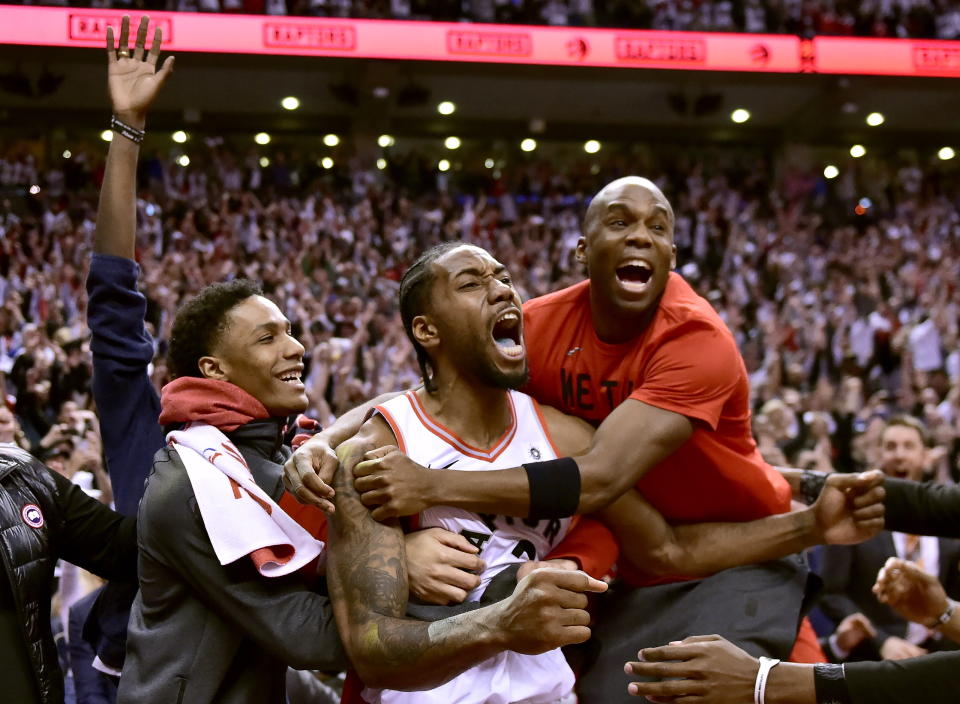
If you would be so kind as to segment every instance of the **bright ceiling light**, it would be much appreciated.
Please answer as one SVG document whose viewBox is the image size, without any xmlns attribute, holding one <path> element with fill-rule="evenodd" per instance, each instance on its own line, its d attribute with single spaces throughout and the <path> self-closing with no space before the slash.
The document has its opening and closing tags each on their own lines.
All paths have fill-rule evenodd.
<svg viewBox="0 0 960 704">
<path fill-rule="evenodd" d="M 600 151 L 601 145 L 599 141 L 595 140 L 589 140 L 584 143 L 584 149 L 585 153 L 594 154 Z"/>
<path fill-rule="evenodd" d="M 171 137 L 174 142 L 183 144 L 187 141 L 188 137 L 187 133 L 181 130 L 178 130 L 173 133 Z"/>
<path fill-rule="evenodd" d="M 872 112 L 867 116 L 866 121 L 867 125 L 874 127 L 881 125 L 886 121 L 884 115 L 878 112 Z"/>
<path fill-rule="evenodd" d="M 325 169 L 329 169 L 333 168 L 334 164 L 334 160 L 329 157 L 324 157 L 321 161 L 321 166 Z"/>
<path fill-rule="evenodd" d="M 297 109 L 300 107 L 300 103 L 299 99 L 294 96 L 286 96 L 281 101 L 281 105 L 284 109 L 292 111 Z"/>
<path fill-rule="evenodd" d="M 449 171 L 451 165 L 448 159 L 441 159 L 438 164 L 438 169 L 443 172 Z"/>
<path fill-rule="evenodd" d="M 441 101 L 437 106 L 437 111 L 442 115 L 449 115 L 454 113 L 456 109 L 456 105 L 451 101 Z"/>
<path fill-rule="evenodd" d="M 386 159 L 382 158 L 378 158 L 376 162 L 376 165 L 379 170 L 383 170 L 387 167 L 387 163 Z"/>
<path fill-rule="evenodd" d="M 852 157 L 857 158 L 863 157 L 866 153 L 866 150 L 864 146 L 859 144 L 856 144 L 851 147 L 849 152 Z"/>
<path fill-rule="evenodd" d="M 176 161 L 181 167 L 185 167 L 190 164 L 190 160 L 188 156 L 184 154 L 179 156 Z"/>
<path fill-rule="evenodd" d="M 525 152 L 531 152 L 536 149 L 537 143 L 535 139 L 531 138 L 527 138 L 521 141 L 520 146 L 521 150 Z"/>
<path fill-rule="evenodd" d="M 454 136 L 450 136 L 445 139 L 444 144 L 447 149 L 453 150 L 458 149 L 461 145 L 461 141 L 458 137 Z"/>
<path fill-rule="evenodd" d="M 255 135 L 254 140 L 257 144 L 261 145 L 265 145 L 270 143 L 271 139 L 270 135 L 265 132 L 260 132 Z"/>
<path fill-rule="evenodd" d="M 948 146 L 946 146 L 941 148 L 938 152 L 938 157 L 942 160 L 948 160 L 952 159 L 957 155 L 954 149 Z"/>
<path fill-rule="evenodd" d="M 68 149 L 63 151 L 62 156 L 65 159 L 70 159 L 72 156 L 72 152 Z"/>
<path fill-rule="evenodd" d="M 734 122 L 739 124 L 747 122 L 751 117 L 751 113 L 747 110 L 743 108 L 736 108 L 731 114 L 731 120 Z"/>
<path fill-rule="evenodd" d="M 824 177 L 828 179 L 832 179 L 836 178 L 839 174 L 839 169 L 834 165 L 829 165 L 824 168 L 823 173 Z"/>
<path fill-rule="evenodd" d="M 259 158 L 259 164 L 261 168 L 265 168 L 269 166 L 270 164 L 270 160 L 268 157 L 264 156 Z"/>
<path fill-rule="evenodd" d="M 378 145 L 382 148 L 387 148 L 393 146 L 395 143 L 395 139 L 392 135 L 386 134 L 381 134 L 378 139 Z"/>
<path fill-rule="evenodd" d="M 323 137 L 323 142 L 326 146 L 331 147 L 335 147 L 340 143 L 340 139 L 338 135 L 330 133 Z"/>
<path fill-rule="evenodd" d="M 108 130 L 104 130 L 100 133 L 100 137 L 103 141 L 110 142 L 113 138 L 113 134 L 112 130 L 106 129 Z"/>
<path fill-rule="evenodd" d="M 495 161 L 491 158 L 487 158 L 484 162 L 484 166 L 488 169 L 492 169 L 495 165 Z"/>
</svg>

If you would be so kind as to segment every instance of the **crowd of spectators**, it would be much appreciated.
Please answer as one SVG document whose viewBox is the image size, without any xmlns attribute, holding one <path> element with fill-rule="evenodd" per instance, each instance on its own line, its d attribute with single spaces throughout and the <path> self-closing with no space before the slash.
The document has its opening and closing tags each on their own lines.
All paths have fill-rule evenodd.
<svg viewBox="0 0 960 704">
<path fill-rule="evenodd" d="M 953 0 L 608 0 L 464 0 L 457 2 L 437 0 L 42 0 L 35 4 L 105 7 L 133 9 L 311 16 L 354 17 L 359 18 L 507 23 L 564 26 L 591 26 L 642 29 L 797 34 L 804 36 L 821 35 L 842 35 L 955 39 L 960 36 L 960 2 Z"/>
<path fill-rule="evenodd" d="M 773 463 L 848 470 L 875 465 L 876 435 L 885 417 L 904 411 L 924 419 L 935 445 L 929 470 L 943 481 L 957 478 L 960 452 L 960 351 L 957 347 L 960 292 L 960 190 L 949 170 L 894 159 L 852 163 L 832 182 L 812 170 L 783 166 L 774 157 L 730 151 L 658 157 L 648 151 L 601 160 L 536 160 L 442 173 L 422 155 L 392 156 L 385 171 L 340 158 L 335 169 L 325 170 L 303 152 L 274 150 L 269 158 L 216 144 L 202 148 L 187 168 L 156 152 L 141 164 L 138 253 L 157 352 L 152 373 L 158 388 L 169 376 L 163 359 L 173 316 L 181 302 L 207 283 L 240 275 L 260 280 L 293 322 L 296 334 L 307 348 L 307 380 L 313 415 L 323 423 L 380 391 L 410 386 L 419 380 L 417 369 L 397 314 L 398 278 L 420 251 L 443 239 L 463 239 L 487 247 L 509 266 L 525 299 L 578 281 L 584 274 L 572 257 L 588 196 L 609 179 L 634 171 L 654 177 L 675 204 L 679 271 L 717 308 L 736 336 L 751 376 L 757 440 L 765 456 Z M 102 158 L 95 147 L 41 165 L 11 151 L 0 166 L 0 289 L 0 375 L 24 443 L 45 459 L 90 446 L 90 363 L 83 292 Z"/>
</svg>

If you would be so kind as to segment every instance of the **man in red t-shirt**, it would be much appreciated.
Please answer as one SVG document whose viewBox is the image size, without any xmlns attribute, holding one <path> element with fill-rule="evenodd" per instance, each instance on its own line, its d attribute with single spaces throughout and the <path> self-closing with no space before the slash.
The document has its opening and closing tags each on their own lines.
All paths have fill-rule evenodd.
<svg viewBox="0 0 960 704">
<path fill-rule="evenodd" d="M 587 212 L 576 256 L 587 266 L 590 280 L 525 304 L 524 321 L 531 376 L 526 390 L 539 401 L 599 424 L 590 450 L 584 455 L 483 473 L 482 481 L 466 472 L 423 470 L 397 451 L 358 468 L 356 486 L 377 518 L 412 514 L 436 503 L 489 513 L 542 518 L 603 510 L 621 541 L 624 557 L 621 573 L 628 588 L 617 589 L 599 616 L 594 640 L 601 644 L 599 657 L 580 682 L 586 701 L 609 702 L 627 698 L 623 665 L 641 646 L 657 645 L 695 633 L 718 631 L 756 654 L 787 655 L 795 638 L 806 579 L 806 569 L 795 559 L 727 571 L 699 581 L 683 581 L 740 562 L 723 541 L 702 540 L 694 550 L 657 559 L 658 536 L 651 537 L 635 487 L 672 523 L 747 522 L 789 511 L 791 489 L 786 481 L 761 459 L 751 435 L 747 375 L 732 336 L 710 305 L 674 273 L 673 210 L 663 194 L 649 180 L 632 177 L 610 183 L 596 195 Z M 789 540 L 781 533 L 769 543 L 783 545 Z"/>
</svg>

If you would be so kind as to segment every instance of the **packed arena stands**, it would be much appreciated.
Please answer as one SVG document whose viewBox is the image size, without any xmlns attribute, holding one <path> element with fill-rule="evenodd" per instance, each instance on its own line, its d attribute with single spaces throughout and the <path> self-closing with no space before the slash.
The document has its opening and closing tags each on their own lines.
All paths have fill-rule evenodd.
<svg viewBox="0 0 960 704">
<path fill-rule="evenodd" d="M 204 148 L 186 168 L 157 152 L 142 164 L 138 248 L 149 321 L 159 342 L 153 374 L 158 387 L 169 379 L 163 358 L 173 316 L 180 302 L 207 283 L 239 275 L 261 280 L 294 323 L 296 334 L 306 347 L 312 413 L 324 422 L 379 392 L 414 385 L 419 375 L 395 308 L 399 274 L 430 244 L 457 237 L 492 249 L 511 269 L 524 297 L 533 297 L 581 279 L 584 273 L 572 258 L 587 197 L 602 183 L 633 169 L 655 178 L 675 204 L 679 271 L 720 311 L 737 338 L 751 375 L 758 443 L 771 463 L 849 470 L 875 465 L 876 431 L 894 411 L 922 416 L 935 439 L 936 475 L 943 480 L 957 477 L 960 427 L 960 362 L 956 284 L 960 273 L 958 181 L 948 162 L 920 162 L 914 154 L 852 162 L 834 179 L 753 153 L 724 150 L 651 153 L 560 163 L 544 158 L 439 172 L 435 162 L 415 153 L 392 157 L 384 170 L 343 161 L 327 171 L 314 157 L 295 157 L 297 150 L 251 151 L 219 145 Z M 49 452 L 65 403 L 88 405 L 89 363 L 83 289 L 104 149 L 94 145 L 42 164 L 11 150 L 0 163 L 0 185 L 6 194 L 0 214 L 1 301 L 0 370 L 30 446 Z"/>
</svg>

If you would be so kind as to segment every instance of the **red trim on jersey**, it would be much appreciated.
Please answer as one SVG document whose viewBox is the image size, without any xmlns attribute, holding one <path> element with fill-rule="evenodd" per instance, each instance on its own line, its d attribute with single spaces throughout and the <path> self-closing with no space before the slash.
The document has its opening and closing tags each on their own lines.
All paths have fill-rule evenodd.
<svg viewBox="0 0 960 704">
<path fill-rule="evenodd" d="M 509 426 L 504 433 L 493 445 L 489 450 L 485 450 L 471 446 L 449 429 L 431 417 L 421 403 L 415 392 L 409 391 L 405 395 L 418 418 L 425 428 L 466 456 L 488 462 L 495 461 L 511 443 L 516 433 L 517 427 L 516 414 L 512 397 L 508 391 L 508 396 L 510 407 L 511 421 Z"/>
<path fill-rule="evenodd" d="M 381 414 L 390 427 L 397 441 L 400 451 L 406 454 L 407 452 L 403 436 L 398 425 L 389 412 L 382 406 L 375 406 L 375 410 Z"/>
<path fill-rule="evenodd" d="M 532 397 L 530 397 L 534 409 L 540 424 L 542 432 L 548 441 L 556 457 L 558 458 L 562 457 L 561 453 L 554 442 L 547 423 L 541 411 L 540 404 Z"/>
</svg>

